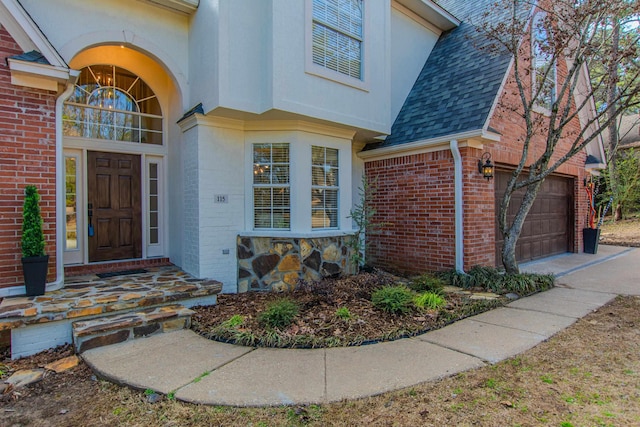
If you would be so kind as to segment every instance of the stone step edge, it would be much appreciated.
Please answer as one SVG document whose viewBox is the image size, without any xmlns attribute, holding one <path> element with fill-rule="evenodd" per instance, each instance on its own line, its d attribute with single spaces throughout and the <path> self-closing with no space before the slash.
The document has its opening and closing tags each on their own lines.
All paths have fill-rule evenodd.
<svg viewBox="0 0 640 427">
<path fill-rule="evenodd" d="M 181 305 L 169 305 L 110 316 L 106 316 L 72 323 L 72 332 L 74 345 L 77 353 L 81 353 L 90 349 L 113 344 L 156 334 L 191 328 L 191 316 L 196 312 Z"/>
<path fill-rule="evenodd" d="M 35 310 L 24 313 L 23 307 L 19 306 L 13 307 L 14 311 L 19 309 L 20 313 L 9 312 L 0 314 L 0 331 L 12 329 L 33 324 L 39 324 L 49 322 L 95 315 L 107 315 L 124 310 L 130 310 L 143 307 L 155 306 L 176 301 L 180 301 L 215 295 L 219 294 L 222 290 L 222 283 L 214 280 L 206 280 L 199 283 L 204 288 L 182 294 L 175 294 L 164 297 L 152 296 L 140 299 L 147 300 L 145 305 L 139 305 L 137 300 L 125 301 L 119 301 L 112 303 L 100 303 L 94 306 L 84 307 L 69 306 L 66 311 L 54 312 L 40 312 Z M 101 307 L 100 313 L 94 308 Z"/>
</svg>

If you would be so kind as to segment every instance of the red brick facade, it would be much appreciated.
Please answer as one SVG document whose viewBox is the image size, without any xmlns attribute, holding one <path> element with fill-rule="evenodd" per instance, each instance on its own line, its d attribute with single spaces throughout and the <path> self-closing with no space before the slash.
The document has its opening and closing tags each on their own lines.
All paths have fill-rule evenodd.
<svg viewBox="0 0 640 427">
<path fill-rule="evenodd" d="M 0 26 L 0 288 L 23 285 L 20 242 L 22 219 L 22 208 L 25 186 L 29 184 L 37 185 L 41 198 L 41 209 L 44 220 L 44 228 L 46 244 L 45 252 L 50 256 L 48 282 L 56 279 L 56 165 L 55 112 L 56 93 L 12 85 L 10 71 L 4 59 L 23 52 L 4 28 Z"/>
<path fill-rule="evenodd" d="M 365 172 L 370 182 L 376 182 L 377 191 L 373 205 L 377 213 L 372 221 L 386 224 L 379 234 L 369 237 L 368 260 L 372 264 L 395 271 L 410 273 L 445 270 L 455 267 L 454 196 L 454 164 L 450 148 L 442 151 L 409 155 L 388 159 L 365 162 Z M 491 153 L 493 162 L 501 168 L 513 168 L 520 160 L 525 129 L 522 116 L 509 111 L 508 105 L 518 105 L 519 100 L 512 101 L 509 97 L 516 96 L 515 82 L 512 77 L 507 82 L 499 103 L 490 121 L 490 128 L 501 135 L 499 143 L 486 143 L 482 150 L 466 147 L 460 149 L 463 167 L 464 270 L 476 265 L 495 265 L 495 191 L 493 182 L 482 178 L 477 169 L 477 163 L 483 152 Z M 574 179 L 574 234 L 573 251 L 582 252 L 582 230 L 586 223 L 587 201 L 582 182 L 586 174 L 584 167 L 586 154 L 581 152 L 561 166 L 555 173 Z M 579 126 L 577 118 L 573 126 L 568 126 L 552 160 L 557 159 L 566 148 Z M 533 140 L 530 159 L 540 154 L 545 140 L 540 137 Z M 560 61 L 559 78 L 567 71 L 562 68 L 565 61 Z"/>
</svg>

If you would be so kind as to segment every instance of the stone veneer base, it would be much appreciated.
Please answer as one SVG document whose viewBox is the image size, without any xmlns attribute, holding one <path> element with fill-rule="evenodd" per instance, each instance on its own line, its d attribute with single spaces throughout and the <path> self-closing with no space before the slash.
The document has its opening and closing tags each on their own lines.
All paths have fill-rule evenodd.
<svg viewBox="0 0 640 427">
<path fill-rule="evenodd" d="M 322 237 L 289 238 L 285 237 L 264 237 L 244 236 L 240 235 L 237 239 L 238 277 L 238 292 L 257 291 L 282 291 L 294 289 L 299 280 L 316 281 L 326 277 L 355 273 L 355 269 L 350 261 L 351 251 L 347 244 L 354 235 L 345 235 Z"/>
</svg>

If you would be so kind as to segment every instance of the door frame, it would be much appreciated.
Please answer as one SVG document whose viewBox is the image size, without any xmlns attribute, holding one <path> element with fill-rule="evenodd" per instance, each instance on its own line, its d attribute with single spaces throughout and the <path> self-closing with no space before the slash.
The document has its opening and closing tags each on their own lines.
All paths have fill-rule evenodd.
<svg viewBox="0 0 640 427">
<path fill-rule="evenodd" d="M 66 245 L 66 216 L 61 224 L 63 228 L 61 245 L 63 250 L 63 265 L 75 265 L 98 264 L 123 261 L 124 260 L 89 262 L 88 237 L 88 213 L 86 207 L 88 196 L 87 173 L 87 151 L 94 151 L 141 155 L 141 201 L 142 255 L 140 259 L 163 257 L 168 256 L 168 217 L 167 170 L 166 166 L 167 158 L 167 146 L 153 146 L 145 144 L 115 143 L 72 137 L 65 137 L 64 142 L 62 168 L 65 175 L 65 160 L 67 156 L 72 156 L 78 159 L 76 178 L 77 228 L 77 249 L 67 250 Z M 158 164 L 159 192 L 159 236 L 160 240 L 158 244 L 149 244 L 148 181 L 149 162 Z M 66 190 L 63 185 L 62 201 L 66 201 Z"/>
</svg>

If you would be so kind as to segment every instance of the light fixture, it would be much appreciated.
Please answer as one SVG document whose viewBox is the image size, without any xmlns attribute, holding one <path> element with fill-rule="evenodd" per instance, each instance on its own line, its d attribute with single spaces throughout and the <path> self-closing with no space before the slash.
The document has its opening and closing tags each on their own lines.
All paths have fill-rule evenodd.
<svg viewBox="0 0 640 427">
<path fill-rule="evenodd" d="M 482 176 L 488 180 L 492 179 L 494 175 L 494 170 L 495 166 L 491 161 L 491 154 L 486 151 L 478 161 L 478 170 L 482 175 Z"/>
</svg>

